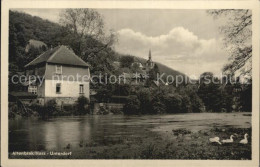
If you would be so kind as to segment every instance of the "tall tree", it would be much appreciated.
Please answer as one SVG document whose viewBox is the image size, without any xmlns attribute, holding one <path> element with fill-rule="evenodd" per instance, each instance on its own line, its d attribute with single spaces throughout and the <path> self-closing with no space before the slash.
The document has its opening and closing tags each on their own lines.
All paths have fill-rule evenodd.
<svg viewBox="0 0 260 167">
<path fill-rule="evenodd" d="M 213 18 L 222 18 L 226 19 L 227 23 L 219 28 L 224 35 L 224 42 L 225 46 L 230 52 L 229 58 L 230 62 L 224 66 L 223 71 L 230 74 L 234 75 L 238 71 L 240 71 L 240 75 L 252 77 L 252 41 L 251 43 L 252 38 L 252 14 L 251 10 L 239 9 L 222 9 L 220 10 L 210 10 L 207 12 L 215 17 Z"/>
<path fill-rule="evenodd" d="M 210 72 L 204 72 L 204 73 L 200 75 L 200 83 L 198 91 L 199 98 L 200 97 L 205 105 L 207 111 L 215 112 L 219 112 L 222 111 L 222 99 L 223 97 L 221 93 L 220 86 L 220 85 L 215 83 L 217 83 L 217 78 L 214 78 L 213 74 Z"/>
<path fill-rule="evenodd" d="M 110 75 L 114 70 L 112 63 L 114 61 L 115 53 L 112 48 L 113 45 L 116 41 L 116 34 L 110 31 L 110 33 L 106 33 L 103 17 L 95 10 L 91 9 L 64 9 L 60 14 L 60 22 L 64 28 L 63 30 L 64 36 L 61 41 L 63 44 L 71 46 L 75 53 L 82 58 L 82 59 L 90 64 L 90 70 L 93 75 L 100 75 L 98 74 L 106 75 L 106 74 Z"/>
<path fill-rule="evenodd" d="M 75 39 L 73 40 L 78 42 L 76 44 L 77 46 L 78 53 L 81 57 L 85 57 L 90 55 L 94 53 L 95 54 L 107 48 L 112 46 L 115 41 L 116 37 L 114 32 L 111 30 L 109 35 L 106 35 L 104 26 L 104 22 L 102 17 L 96 10 L 90 9 L 66 9 L 60 13 L 60 22 L 63 26 L 67 28 L 71 34 L 69 34 L 70 38 L 70 39 Z M 75 44 L 74 45 L 76 48 Z"/>
</svg>

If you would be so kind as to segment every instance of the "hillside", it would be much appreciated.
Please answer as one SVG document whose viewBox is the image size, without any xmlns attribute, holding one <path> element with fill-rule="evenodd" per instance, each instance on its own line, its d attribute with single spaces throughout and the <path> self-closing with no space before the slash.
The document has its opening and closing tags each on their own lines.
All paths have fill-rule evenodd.
<svg viewBox="0 0 260 167">
<path fill-rule="evenodd" d="M 39 17 L 29 15 L 29 14 L 12 11 L 10 9 L 9 16 L 9 21 L 10 35 L 16 35 L 18 41 L 21 46 L 25 47 L 27 43 L 30 39 L 41 41 L 47 44 L 48 46 L 53 45 L 57 42 L 57 38 L 62 35 L 62 28 L 59 24 L 51 22 L 47 20 L 45 20 Z"/>
<path fill-rule="evenodd" d="M 186 75 L 169 67 L 160 63 L 156 62 L 156 63 L 159 68 L 159 70 L 163 72 L 168 75 L 173 75 L 174 76 L 179 75 L 184 76 Z"/>
</svg>

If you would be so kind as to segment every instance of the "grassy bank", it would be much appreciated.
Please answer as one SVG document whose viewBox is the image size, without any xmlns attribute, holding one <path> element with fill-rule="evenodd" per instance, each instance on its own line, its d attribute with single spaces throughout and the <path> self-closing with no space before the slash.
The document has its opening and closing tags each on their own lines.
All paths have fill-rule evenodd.
<svg viewBox="0 0 260 167">
<path fill-rule="evenodd" d="M 9 155 L 10 158 L 50 158 L 54 159 L 58 158 L 60 159 L 64 158 L 75 159 L 214 159 L 219 160 L 223 159 L 230 160 L 234 160 L 251 159 L 251 128 L 241 128 L 226 127 L 222 128 L 215 128 L 196 132 L 192 132 L 186 129 L 177 129 L 170 132 L 161 134 L 157 133 L 152 133 L 147 131 L 146 137 L 118 138 L 112 140 L 106 143 L 101 144 L 95 143 L 80 143 L 77 145 L 72 145 L 68 148 L 65 147 L 61 150 L 54 150 L 57 151 L 61 151 L 72 152 L 72 155 L 68 156 L 17 156 Z M 234 143 L 221 145 L 210 143 L 208 139 L 211 137 L 217 136 L 221 139 L 227 139 L 231 134 L 235 134 Z M 249 133 L 249 143 L 245 145 L 239 143 L 245 133 Z"/>
</svg>

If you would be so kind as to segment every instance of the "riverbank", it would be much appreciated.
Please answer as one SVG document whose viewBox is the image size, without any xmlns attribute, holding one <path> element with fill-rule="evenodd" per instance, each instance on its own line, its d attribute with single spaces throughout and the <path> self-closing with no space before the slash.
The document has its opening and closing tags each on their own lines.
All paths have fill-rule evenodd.
<svg viewBox="0 0 260 167">
<path fill-rule="evenodd" d="M 161 135 L 155 133 L 146 137 L 126 138 L 119 138 L 116 140 L 105 143 L 102 145 L 95 143 L 79 143 L 79 147 L 73 146 L 58 151 L 63 152 L 72 152 L 72 155 L 56 156 L 58 155 L 30 156 L 20 156 L 10 155 L 9 158 L 42 158 L 61 159 L 65 158 L 72 159 L 199 159 L 232 160 L 244 160 L 251 159 L 251 128 L 213 128 L 215 129 L 201 131 L 193 133 L 188 130 L 185 131 L 181 130 L 177 133 L 172 132 L 167 134 Z M 222 139 L 229 138 L 230 134 L 235 134 L 234 143 L 221 145 L 214 143 L 210 143 L 208 139 L 211 137 L 218 136 Z M 239 143 L 245 133 L 249 133 L 249 143 L 245 145 Z"/>
<path fill-rule="evenodd" d="M 9 144 L 10 158 L 21 158 L 68 159 L 164 159 L 251 159 L 251 117 L 249 113 L 191 113 L 189 114 L 161 115 L 131 116 L 115 115 L 97 116 L 87 116 L 52 118 L 48 120 L 28 119 L 13 120 L 9 122 L 10 131 L 9 132 Z M 16 151 L 30 151 L 71 153 L 71 155 L 60 155 L 26 156 L 10 155 Z M 213 144 L 209 142 L 209 138 L 217 136 L 221 139 L 228 139 L 230 135 L 234 135 L 234 143 L 223 145 Z M 245 132 L 249 134 L 249 143 L 245 145 L 239 144 L 239 141 L 243 139 Z M 16 138 L 22 134 L 23 138 Z"/>
<path fill-rule="evenodd" d="M 57 107 L 55 103 L 54 102 L 49 105 L 45 106 L 43 106 L 34 104 L 34 105 L 27 106 L 26 105 L 24 110 L 19 109 L 15 103 L 9 103 L 8 112 L 9 119 L 13 119 L 17 117 L 22 117 L 26 118 L 31 117 L 35 117 L 44 119 L 48 119 L 53 117 L 72 116 L 96 115 L 135 115 L 139 116 L 146 115 L 166 115 L 169 113 L 146 113 L 140 114 L 142 113 L 136 114 L 127 114 L 120 110 L 111 108 L 104 107 L 100 107 L 100 110 L 97 112 L 93 112 L 90 108 L 89 106 L 82 108 L 80 111 L 76 105 L 66 105 L 62 107 L 62 109 Z M 252 116 L 251 112 L 244 112 L 240 111 L 242 112 L 219 112 L 222 113 L 245 113 L 249 116 Z M 194 112 L 188 113 L 184 113 L 179 112 L 170 114 L 190 114 Z M 204 111 L 200 113 L 219 113 L 217 112 L 209 112 Z"/>
</svg>

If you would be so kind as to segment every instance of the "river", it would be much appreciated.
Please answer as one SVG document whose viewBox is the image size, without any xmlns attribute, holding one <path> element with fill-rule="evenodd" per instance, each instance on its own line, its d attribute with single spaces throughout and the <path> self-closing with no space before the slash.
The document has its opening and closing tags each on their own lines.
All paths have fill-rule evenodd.
<svg viewBox="0 0 260 167">
<path fill-rule="evenodd" d="M 194 132 L 205 129 L 209 129 L 215 127 L 225 127 L 229 126 L 241 128 L 247 128 L 251 127 L 251 113 L 189 113 L 187 114 L 163 115 L 123 116 L 125 115 L 93 115 L 81 116 L 59 117 L 53 118 L 46 120 L 40 120 L 36 118 L 20 118 L 12 120 L 9 120 L 9 152 L 16 151 L 39 151 L 43 150 L 46 151 L 61 150 L 69 144 L 76 149 L 80 143 L 94 143 L 97 145 L 102 145 L 112 143 L 120 138 L 143 137 L 153 133 L 171 133 L 172 129 L 185 128 Z"/>
</svg>

